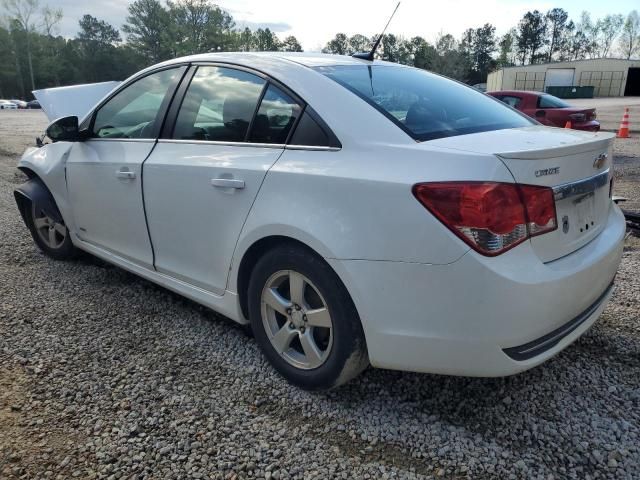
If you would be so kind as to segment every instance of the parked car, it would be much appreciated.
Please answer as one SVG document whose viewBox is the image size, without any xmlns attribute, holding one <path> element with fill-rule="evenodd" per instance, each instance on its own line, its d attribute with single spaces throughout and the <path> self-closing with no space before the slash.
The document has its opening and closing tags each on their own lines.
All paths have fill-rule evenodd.
<svg viewBox="0 0 640 480">
<path fill-rule="evenodd" d="M 572 129 L 591 131 L 600 131 L 600 124 L 596 119 L 596 108 L 586 108 L 574 107 L 561 99 L 546 93 L 531 91 L 496 91 L 487 93 L 531 117 L 544 125 L 555 127 L 565 127 L 569 121 Z"/>
<path fill-rule="evenodd" d="M 67 260 L 81 249 L 199 302 L 251 328 L 266 358 L 288 381 L 307 389 L 326 389 L 348 381 L 368 366 L 456 375 L 501 376 L 523 371 L 548 359 L 576 340 L 596 321 L 610 297 L 622 253 L 625 219 L 611 199 L 613 134 L 547 128 L 474 89 L 425 71 L 385 62 L 321 54 L 277 53 L 207 54 L 175 59 L 149 68 L 129 78 L 94 106 L 82 120 L 72 115 L 53 122 L 46 131 L 52 143 L 27 151 L 18 164 L 30 180 L 15 191 L 18 207 L 39 249 L 54 259 Z M 57 101 L 50 95 L 44 112 Z"/>
<path fill-rule="evenodd" d="M 16 109 L 18 108 L 16 104 L 11 102 L 7 100 L 0 100 L 0 109 Z"/>
<path fill-rule="evenodd" d="M 27 103 L 27 108 L 30 109 L 41 109 L 41 106 L 38 100 L 32 100 Z"/>
<path fill-rule="evenodd" d="M 27 102 L 21 100 L 15 99 L 11 99 L 10 102 L 16 104 L 16 106 L 20 109 L 26 109 L 27 107 Z"/>
</svg>

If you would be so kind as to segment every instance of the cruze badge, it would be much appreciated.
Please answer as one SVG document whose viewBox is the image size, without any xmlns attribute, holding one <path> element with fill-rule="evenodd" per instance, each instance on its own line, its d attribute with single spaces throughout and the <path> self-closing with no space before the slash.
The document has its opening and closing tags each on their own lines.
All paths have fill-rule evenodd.
<svg viewBox="0 0 640 480">
<path fill-rule="evenodd" d="M 552 167 L 552 168 L 537 170 L 535 172 L 535 176 L 538 177 L 550 175 L 554 175 L 559 173 L 559 167 Z"/>
<path fill-rule="evenodd" d="M 607 153 L 601 153 L 594 161 L 593 166 L 595 169 L 599 169 L 604 166 L 608 157 Z"/>
</svg>

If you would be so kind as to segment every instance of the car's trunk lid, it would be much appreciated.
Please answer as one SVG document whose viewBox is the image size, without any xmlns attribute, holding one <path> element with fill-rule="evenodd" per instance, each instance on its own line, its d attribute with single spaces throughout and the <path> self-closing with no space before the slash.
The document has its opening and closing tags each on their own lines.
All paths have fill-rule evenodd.
<svg viewBox="0 0 640 480">
<path fill-rule="evenodd" d="M 558 227 L 555 231 L 531 238 L 531 244 L 542 261 L 548 262 L 564 256 L 580 248 L 597 236 L 604 227 L 611 203 L 610 196 L 610 179 L 612 175 L 612 133 L 588 133 L 571 130 L 535 126 L 526 128 L 503 130 L 439 139 L 428 143 L 442 147 L 497 155 L 511 172 L 516 183 L 554 187 Z"/>
</svg>

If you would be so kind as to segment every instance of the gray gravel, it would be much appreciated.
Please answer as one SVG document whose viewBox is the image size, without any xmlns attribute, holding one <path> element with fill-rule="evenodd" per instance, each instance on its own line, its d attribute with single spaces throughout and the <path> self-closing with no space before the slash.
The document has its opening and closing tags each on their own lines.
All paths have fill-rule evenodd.
<svg viewBox="0 0 640 480">
<path fill-rule="evenodd" d="M 0 112 L 0 399 L 0 479 L 81 478 L 143 479 L 324 478 L 638 478 L 640 467 L 640 240 L 629 239 L 613 300 L 596 326 L 572 347 L 537 369 L 505 379 L 476 379 L 369 370 L 348 385 L 328 394 L 310 394 L 288 386 L 264 361 L 254 341 L 231 322 L 195 304 L 121 270 L 88 257 L 65 263 L 49 260 L 35 248 L 14 206 L 12 191 L 21 178 L 15 172 L 16 155 L 30 142 L 45 120 L 35 112 Z M 623 179 L 632 194 L 639 197 L 638 180 L 632 173 Z M 640 149 L 633 160 L 640 164 Z"/>
</svg>

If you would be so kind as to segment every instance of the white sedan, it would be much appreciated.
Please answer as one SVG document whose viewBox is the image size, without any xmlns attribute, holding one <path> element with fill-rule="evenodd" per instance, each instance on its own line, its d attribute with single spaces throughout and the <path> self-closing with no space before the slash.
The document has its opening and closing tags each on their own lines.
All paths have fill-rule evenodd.
<svg viewBox="0 0 640 480">
<path fill-rule="evenodd" d="M 39 248 L 54 259 L 70 259 L 78 248 L 184 295 L 250 327 L 267 359 L 289 382 L 307 389 L 327 389 L 348 381 L 368 366 L 455 375 L 500 376 L 521 372 L 548 359 L 577 339 L 595 322 L 607 303 L 622 253 L 626 222 L 612 200 L 612 135 L 543 127 L 498 101 L 464 85 L 418 69 L 383 62 L 317 54 L 241 54 L 206 54 L 172 60 L 149 68 L 126 80 L 80 119 L 74 116 L 58 119 L 46 131 L 53 142 L 26 152 L 18 166 L 31 179 L 15 192 L 20 211 Z"/>
<path fill-rule="evenodd" d="M 10 101 L 6 100 L 0 100 L 0 109 L 11 109 L 13 110 L 18 109 L 18 106 L 14 103 Z"/>
</svg>

